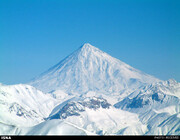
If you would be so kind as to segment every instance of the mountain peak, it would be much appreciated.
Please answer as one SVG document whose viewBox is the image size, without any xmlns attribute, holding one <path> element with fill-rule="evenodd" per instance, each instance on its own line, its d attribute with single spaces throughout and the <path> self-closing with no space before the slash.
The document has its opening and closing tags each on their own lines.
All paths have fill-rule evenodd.
<svg viewBox="0 0 180 140">
<path fill-rule="evenodd" d="M 102 61 L 106 59 L 106 60 L 108 59 L 109 61 L 112 57 L 108 54 L 104 52 L 98 48 L 97 48 L 94 46 L 88 43 L 83 44 L 80 48 L 79 48 L 77 52 L 78 52 L 78 55 L 75 54 L 77 53 L 73 53 L 77 56 L 78 56 L 79 61 L 80 60 L 82 60 L 86 61 L 86 60 L 90 61 L 90 59 L 92 60 L 99 59 L 97 60 L 101 59 Z"/>
<path fill-rule="evenodd" d="M 83 44 L 80 48 L 80 52 L 85 53 L 91 52 L 100 51 L 99 49 L 95 47 L 88 43 Z"/>
<path fill-rule="evenodd" d="M 81 49 L 88 49 L 95 48 L 95 47 L 88 43 L 84 43 L 81 47 Z"/>
</svg>

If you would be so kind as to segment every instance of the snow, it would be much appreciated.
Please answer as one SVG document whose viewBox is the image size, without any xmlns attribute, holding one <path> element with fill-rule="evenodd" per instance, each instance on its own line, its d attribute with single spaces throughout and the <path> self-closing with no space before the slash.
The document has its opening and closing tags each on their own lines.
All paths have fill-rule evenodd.
<svg viewBox="0 0 180 140">
<path fill-rule="evenodd" d="M 75 126 L 76 125 L 72 125 L 69 123 L 65 122 L 61 120 L 49 120 L 47 121 L 42 123 L 28 129 L 22 129 L 26 131 L 21 131 L 20 134 L 31 135 L 87 135 L 86 131 L 80 128 Z"/>
<path fill-rule="evenodd" d="M 56 90 L 52 92 L 51 93 L 51 94 L 54 98 L 62 100 L 67 100 L 65 99 L 69 98 L 69 95 L 61 90 Z"/>
<path fill-rule="evenodd" d="M 168 114 L 172 115 L 177 113 L 176 106 L 170 106 L 157 110 L 154 109 L 155 112 L 158 113 L 170 113 Z"/>
<path fill-rule="evenodd" d="M 175 135 L 180 134 L 179 130 L 180 124 L 179 114 L 180 110 L 180 99 L 178 98 L 179 92 L 179 84 L 173 80 L 160 82 L 159 83 L 153 84 L 148 85 L 141 88 L 129 95 L 121 101 L 115 104 L 114 106 L 121 109 L 135 113 L 139 114 L 139 120 L 144 124 L 146 124 L 147 128 L 148 128 L 145 134 L 150 135 L 154 134 L 157 135 Z M 129 130 L 128 133 L 130 133 Z"/>
<path fill-rule="evenodd" d="M 19 127 L 4 125 L 0 124 L 0 127 L 4 129 L 0 131 L 1 132 L 0 134 L 2 135 L 6 134 L 11 135 L 94 135 L 94 134 L 80 128 L 79 127 L 72 124 L 71 123 L 60 120 L 50 120 L 43 122 L 37 125 L 30 127 Z M 10 132 L 12 133 L 9 133 Z"/>
<path fill-rule="evenodd" d="M 119 130 L 128 127 L 130 127 L 138 125 L 140 130 L 137 130 L 135 127 L 134 131 L 145 131 L 140 129 L 142 128 L 145 126 L 143 124 L 139 122 L 138 115 L 125 111 L 113 108 L 106 109 L 100 108 L 96 110 L 86 108 L 85 112 L 81 112 L 79 117 L 73 116 L 66 118 L 66 121 L 70 122 L 87 130 L 94 133 L 104 135 L 116 134 Z M 132 134 L 132 133 L 133 132 L 129 133 Z"/>
<path fill-rule="evenodd" d="M 19 84 L 17 85 L 11 85 L 9 86 L 5 85 L 1 85 L 0 88 L 0 106 L 1 110 L 0 117 L 0 122 L 4 122 L 6 124 L 14 125 L 27 126 L 31 126 L 40 122 L 41 122 L 47 117 L 54 107 L 54 106 L 60 101 L 53 98 L 52 98 L 50 94 L 44 94 L 44 93 L 29 85 Z"/>
</svg>

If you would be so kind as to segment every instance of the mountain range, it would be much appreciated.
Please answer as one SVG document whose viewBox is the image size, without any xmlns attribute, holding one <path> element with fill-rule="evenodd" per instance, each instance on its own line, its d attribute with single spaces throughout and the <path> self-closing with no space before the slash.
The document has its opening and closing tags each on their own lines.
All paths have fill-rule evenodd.
<svg viewBox="0 0 180 140">
<path fill-rule="evenodd" d="M 71 135 L 129 135 L 180 135 L 180 84 L 172 79 L 165 81 L 159 79 L 134 68 L 127 64 L 111 56 L 86 42 L 85 44 L 58 63 L 40 75 L 29 82 L 24 84 L 10 85 L 6 85 L 0 84 L 0 106 L 1 110 L 0 117 L 0 135 Z"/>
</svg>

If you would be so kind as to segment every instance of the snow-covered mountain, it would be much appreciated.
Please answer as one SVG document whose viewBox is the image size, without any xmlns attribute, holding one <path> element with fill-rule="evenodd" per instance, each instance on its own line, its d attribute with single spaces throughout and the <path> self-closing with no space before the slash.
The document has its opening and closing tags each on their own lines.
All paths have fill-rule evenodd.
<svg viewBox="0 0 180 140">
<path fill-rule="evenodd" d="M 114 106 L 105 99 L 98 97 L 85 97 L 72 98 L 64 102 L 59 105 L 53 110 L 48 118 L 51 120 L 56 119 L 61 120 L 65 120 L 93 133 L 103 135 L 107 134 L 128 135 L 180 135 L 179 127 L 180 129 L 180 101 L 179 97 L 180 93 L 180 83 L 178 83 L 174 80 L 169 80 L 167 81 L 163 81 L 156 83 L 150 84 L 140 88 L 133 92 L 121 101 L 115 104 Z"/>
<path fill-rule="evenodd" d="M 43 119 L 46 118 L 52 110 L 55 105 L 56 105 L 57 101 L 49 95 L 44 93 L 29 85 L 19 84 L 17 85 L 0 85 L 0 106 L 1 110 L 0 115 L 0 122 L 4 124 L 12 125 L 25 126 L 31 126 L 35 124 L 37 124 L 45 120 Z"/>
<path fill-rule="evenodd" d="M 54 95 L 44 93 L 29 85 L 22 84 L 12 85 L 6 85 L 0 84 L 0 135 L 56 135 L 54 134 L 63 135 L 91 135 L 91 133 L 79 127 L 69 123 L 62 120 L 47 120 L 46 122 L 46 119 L 52 111 L 56 105 L 62 102 L 62 99 L 69 99 L 67 98 L 59 97 L 58 99 L 54 98 L 53 99 Z"/>
<path fill-rule="evenodd" d="M 43 122 L 42 122 L 34 126 L 28 127 L 17 126 L 11 125 L 7 125 L 0 123 L 0 134 L 3 135 L 96 135 L 86 130 L 68 122 L 61 120 L 48 120 Z"/>
<path fill-rule="evenodd" d="M 135 89 L 143 85 L 159 81 L 158 79 L 154 77 L 144 73 L 132 67 L 117 59 L 112 57 L 106 53 L 91 45 L 87 43 L 71 54 L 54 66 L 29 83 L 31 85 L 45 92 L 52 92 L 55 90 L 61 90 L 68 94 L 76 93 L 80 94 L 92 91 L 108 94 L 115 93 L 119 93 L 127 89 Z"/>
<path fill-rule="evenodd" d="M 114 108 L 110 103 L 108 103 L 106 99 L 98 97 L 89 97 L 85 98 L 74 98 L 65 102 L 61 103 L 63 104 L 58 105 L 58 107 L 53 110 L 52 111 L 50 115 L 47 119 L 50 120 L 58 119 L 59 120 L 64 120 L 82 128 L 86 130 L 95 134 L 101 135 L 110 134 L 120 134 L 120 132 L 120 131 L 125 129 L 133 128 L 133 132 L 132 130 L 130 134 L 144 134 L 146 130 L 146 125 L 144 125 L 139 121 L 138 116 L 137 114 L 129 112 Z M 128 132 L 124 130 L 121 134 L 125 134 Z"/>
<path fill-rule="evenodd" d="M 159 110 L 168 106 L 174 106 L 178 108 L 174 109 L 178 112 L 180 111 L 180 83 L 178 83 L 174 80 L 171 79 L 167 81 L 162 81 L 158 83 L 153 83 L 149 85 L 145 86 L 140 89 L 138 89 L 131 94 L 129 95 L 121 101 L 117 103 L 114 105 L 116 108 L 120 108 L 122 109 L 135 111 L 140 110 L 140 112 L 149 110 L 150 109 L 154 109 Z"/>
<path fill-rule="evenodd" d="M 166 81 L 162 81 L 158 83 L 145 86 L 143 88 L 139 89 L 128 96 L 121 101 L 113 105 L 117 108 L 134 113 L 137 113 L 139 117 L 140 122 L 141 122 L 146 125 L 148 129 L 145 134 L 149 134 L 150 135 L 154 134 L 159 135 L 157 134 L 164 135 L 179 135 L 180 133 L 180 97 L 180 83 L 178 83 L 174 80 L 170 80 Z"/>
<path fill-rule="evenodd" d="M 7 85 L 0 84 L 0 135 L 71 135 L 89 135 L 93 134 L 102 135 L 110 134 L 115 135 L 180 135 L 180 84 L 174 80 L 163 81 L 145 73 L 140 71 L 117 59 L 112 57 L 106 53 L 87 43 L 45 72 L 27 84 Z"/>
<path fill-rule="evenodd" d="M 64 104 L 64 102 L 58 106 L 58 110 L 55 111 L 53 110 L 48 118 L 51 119 L 65 119 L 70 116 L 79 116 L 80 114 L 80 112 L 84 112 L 86 108 L 92 109 L 96 110 L 100 108 L 104 108 L 105 109 L 110 107 L 112 105 L 108 103 L 107 100 L 106 100 L 102 98 L 97 97 L 93 97 L 89 98 L 89 97 L 87 98 L 74 98 L 70 100 Z"/>
</svg>

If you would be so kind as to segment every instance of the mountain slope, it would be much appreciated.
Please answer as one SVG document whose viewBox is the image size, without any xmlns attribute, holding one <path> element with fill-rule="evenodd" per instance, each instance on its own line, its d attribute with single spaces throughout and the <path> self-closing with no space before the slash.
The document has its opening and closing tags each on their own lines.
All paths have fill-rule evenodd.
<svg viewBox="0 0 180 140">
<path fill-rule="evenodd" d="M 150 135 L 179 135 L 180 133 L 180 102 L 180 83 L 178 83 L 174 80 L 167 80 L 169 81 L 165 81 L 154 84 L 151 84 L 141 88 L 131 94 L 119 102 L 114 105 L 117 108 L 122 109 L 130 112 L 137 113 L 139 117 L 138 117 L 141 123 L 146 124 L 148 129 L 145 134 Z"/>
<path fill-rule="evenodd" d="M 154 77 L 144 73 L 134 68 L 115 58 L 114 58 L 91 45 L 87 43 L 81 47 L 63 60 L 29 83 L 31 85 L 45 92 L 52 92 L 55 90 L 61 90 L 69 94 L 76 93 L 80 94 L 85 93 L 89 91 L 93 91 L 107 94 L 114 93 L 118 93 L 126 89 L 134 89 L 146 84 L 159 81 L 158 79 Z"/>
<path fill-rule="evenodd" d="M 44 118 L 46 118 L 54 107 L 58 101 L 51 97 L 51 95 L 45 94 L 44 93 L 29 85 L 19 84 L 17 85 L 0 85 L 0 106 L 1 110 L 0 117 L 0 122 L 4 124 L 10 125 L 25 126 L 31 126 L 40 122 L 44 121 Z"/>
<path fill-rule="evenodd" d="M 1 129 L 0 134 L 3 135 L 91 135 L 93 134 L 75 125 L 68 122 L 67 122 L 60 120 L 47 120 L 49 121 L 45 121 L 34 126 L 28 127 L 19 127 L 11 125 L 5 125 L 0 123 L 0 127 Z"/>
<path fill-rule="evenodd" d="M 89 98 L 85 98 L 75 99 L 69 100 L 65 103 L 58 105 L 59 109 L 59 110 L 54 111 L 54 109 L 48 118 L 48 119 L 53 120 L 64 120 L 68 122 L 95 134 L 103 135 L 114 134 L 120 134 L 120 132 L 119 131 L 123 129 L 131 129 L 131 133 L 129 130 L 129 135 L 136 134 L 143 134 L 145 133 L 147 129 L 146 125 L 144 125 L 139 121 L 138 116 L 137 114 L 133 113 L 132 113 L 118 109 L 115 108 L 110 104 L 105 99 L 97 97 L 87 97 Z M 125 131 L 121 134 L 123 134 L 127 131 Z"/>
<path fill-rule="evenodd" d="M 160 83 L 155 83 L 145 86 L 140 89 L 138 89 L 128 96 L 121 101 L 117 103 L 114 105 L 116 108 L 120 108 L 123 109 L 137 112 L 138 110 L 141 112 L 146 111 L 150 109 L 161 110 L 159 109 L 165 108 L 169 106 L 174 106 L 178 107 L 176 109 L 178 113 L 180 110 L 180 83 L 179 83 L 174 80 L 167 80 L 169 81 L 158 82 Z"/>
</svg>

